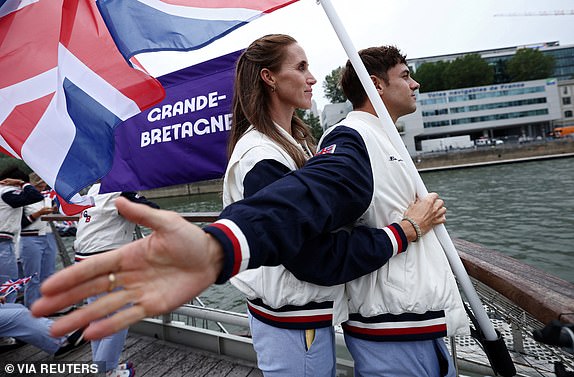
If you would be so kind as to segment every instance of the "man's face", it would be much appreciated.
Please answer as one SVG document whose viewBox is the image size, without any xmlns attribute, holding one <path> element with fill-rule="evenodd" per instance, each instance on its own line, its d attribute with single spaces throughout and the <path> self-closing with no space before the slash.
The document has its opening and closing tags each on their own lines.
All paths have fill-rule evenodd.
<svg viewBox="0 0 574 377">
<path fill-rule="evenodd" d="M 391 116 L 395 121 L 400 117 L 413 112 L 416 110 L 416 100 L 415 91 L 421 86 L 410 75 L 410 70 L 405 64 L 401 63 L 396 65 L 387 72 L 389 81 L 388 85 L 383 81 L 382 83 L 384 87 L 382 97 L 383 101 Z"/>
</svg>

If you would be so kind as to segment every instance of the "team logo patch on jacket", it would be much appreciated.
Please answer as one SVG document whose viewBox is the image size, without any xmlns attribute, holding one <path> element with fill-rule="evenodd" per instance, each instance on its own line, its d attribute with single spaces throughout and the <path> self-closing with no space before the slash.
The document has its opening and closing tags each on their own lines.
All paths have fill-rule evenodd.
<svg viewBox="0 0 574 377">
<path fill-rule="evenodd" d="M 333 154 L 336 148 L 336 144 L 332 144 L 332 145 L 326 147 L 317 152 L 316 155 L 329 154 Z"/>
</svg>

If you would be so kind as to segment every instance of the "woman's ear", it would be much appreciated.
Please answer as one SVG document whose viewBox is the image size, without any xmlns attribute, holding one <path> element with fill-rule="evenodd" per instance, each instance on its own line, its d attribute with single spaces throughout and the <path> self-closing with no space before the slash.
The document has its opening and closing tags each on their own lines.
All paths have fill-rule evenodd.
<svg viewBox="0 0 574 377">
<path fill-rule="evenodd" d="M 265 68 L 264 68 L 260 71 L 260 75 L 262 79 L 269 87 L 274 88 L 275 88 L 276 84 L 275 79 L 272 73 L 269 69 Z"/>
</svg>

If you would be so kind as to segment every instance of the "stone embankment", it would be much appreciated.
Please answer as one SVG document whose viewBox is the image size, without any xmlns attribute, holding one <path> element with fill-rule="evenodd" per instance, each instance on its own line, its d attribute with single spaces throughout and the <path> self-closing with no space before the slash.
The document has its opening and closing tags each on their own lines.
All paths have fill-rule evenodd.
<svg viewBox="0 0 574 377">
<path fill-rule="evenodd" d="M 569 139 L 544 142 L 535 142 L 523 144 L 508 144 L 480 147 L 473 149 L 455 150 L 446 152 L 421 154 L 413 158 L 419 172 L 460 168 L 465 168 L 492 164 L 509 163 L 539 159 L 557 158 L 561 157 L 574 156 L 574 139 Z M 222 192 L 222 179 L 206 181 L 151 190 L 142 192 L 147 198 L 154 198 L 180 196 L 208 193 Z"/>
<path fill-rule="evenodd" d="M 574 139 L 569 139 L 540 142 L 534 142 L 522 144 L 505 144 L 493 146 L 487 146 L 437 153 L 430 153 L 418 155 L 414 159 L 417 169 L 422 172 L 433 170 L 439 170 L 505 163 L 511 163 L 536 159 L 544 159 L 571 156 L 574 156 Z"/>
</svg>

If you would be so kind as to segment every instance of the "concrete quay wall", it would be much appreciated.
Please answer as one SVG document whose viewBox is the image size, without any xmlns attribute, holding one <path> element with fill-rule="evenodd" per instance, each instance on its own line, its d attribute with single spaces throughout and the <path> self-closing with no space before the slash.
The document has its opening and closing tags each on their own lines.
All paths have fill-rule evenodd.
<svg viewBox="0 0 574 377">
<path fill-rule="evenodd" d="M 565 139 L 563 140 L 555 140 L 544 142 L 536 142 L 521 144 L 507 144 L 466 149 L 437 153 L 422 154 L 414 157 L 416 168 L 421 171 L 447 169 L 455 167 L 466 167 L 474 165 L 484 165 L 508 162 L 517 162 L 521 160 L 541 159 L 553 157 L 563 157 L 574 154 L 574 139 Z"/>
</svg>

